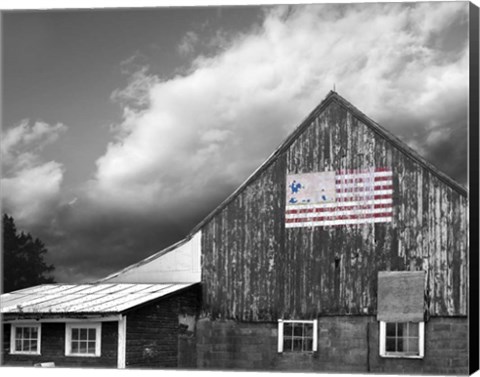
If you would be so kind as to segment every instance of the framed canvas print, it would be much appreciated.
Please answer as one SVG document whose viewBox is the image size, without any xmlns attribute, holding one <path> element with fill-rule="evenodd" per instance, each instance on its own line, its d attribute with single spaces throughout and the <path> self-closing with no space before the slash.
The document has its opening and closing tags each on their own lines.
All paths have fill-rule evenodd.
<svg viewBox="0 0 480 377">
<path fill-rule="evenodd" d="M 2 11 L 3 112 L 1 145 L 2 251 L 2 367 L 100 368 L 439 375 L 469 374 L 478 370 L 478 180 L 479 8 L 473 2 L 370 3 L 258 4 L 227 6 L 216 4 L 164 5 L 155 7 L 84 9 L 6 9 Z"/>
</svg>

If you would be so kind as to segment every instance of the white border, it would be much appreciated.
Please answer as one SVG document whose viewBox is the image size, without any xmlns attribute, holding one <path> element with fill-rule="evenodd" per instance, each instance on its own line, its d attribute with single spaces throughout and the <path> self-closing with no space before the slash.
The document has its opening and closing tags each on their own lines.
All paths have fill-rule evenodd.
<svg viewBox="0 0 480 377">
<path fill-rule="evenodd" d="M 419 355 L 409 355 L 398 353 L 390 353 L 386 352 L 386 321 L 380 321 L 379 342 L 379 353 L 381 357 L 388 358 L 403 358 L 420 359 L 424 359 L 424 322 L 417 322 L 419 325 Z"/>
<path fill-rule="evenodd" d="M 10 348 L 10 354 L 29 355 L 41 355 L 41 324 L 29 322 L 25 323 L 17 324 L 11 324 Z M 37 335 L 38 333 L 37 342 L 37 351 L 31 352 L 33 351 L 17 351 L 15 345 L 16 344 L 15 340 L 16 340 L 15 336 L 17 327 L 21 328 L 24 327 L 33 327 L 37 328 Z"/>
<path fill-rule="evenodd" d="M 121 320 L 121 315 L 115 315 L 113 316 L 98 317 L 86 318 L 71 318 L 67 317 L 47 318 L 43 318 L 35 319 L 35 324 L 42 323 L 73 323 L 106 322 L 117 321 Z M 31 319 L 2 319 L 3 323 L 22 324 L 26 324 L 33 323 Z"/>
<path fill-rule="evenodd" d="M 97 357 L 101 356 L 101 323 L 65 323 L 65 356 L 86 357 Z M 71 334 L 73 328 L 82 328 L 95 329 L 96 331 L 95 354 L 71 353 Z"/>
<path fill-rule="evenodd" d="M 119 319 L 118 324 L 118 337 L 117 360 L 117 368 L 122 369 L 126 368 L 126 323 L 127 319 L 126 315 L 123 315 L 121 319 Z"/>
</svg>

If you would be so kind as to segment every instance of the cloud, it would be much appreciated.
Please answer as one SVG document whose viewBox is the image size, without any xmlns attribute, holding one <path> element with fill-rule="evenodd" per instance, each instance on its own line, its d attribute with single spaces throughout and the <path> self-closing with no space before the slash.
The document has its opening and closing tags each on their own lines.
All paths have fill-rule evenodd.
<svg viewBox="0 0 480 377">
<path fill-rule="evenodd" d="M 52 161 L 44 164 L 23 169 L 13 176 L 6 178 L 2 178 L 2 184 L 4 200 L 4 207 L 13 214 L 14 218 L 22 223 L 38 221 L 47 214 L 50 209 L 57 201 L 63 176 L 63 170 L 61 164 Z"/>
<path fill-rule="evenodd" d="M 13 215 L 16 221 L 22 225 L 34 224 L 50 217 L 52 207 L 58 203 L 64 171 L 63 167 L 60 163 L 53 161 L 43 162 L 40 157 L 40 152 L 48 145 L 56 141 L 61 134 L 68 128 L 62 124 L 51 125 L 39 121 L 30 126 L 29 120 L 23 120 L 20 124 L 5 131 L 1 143 L 1 151 L 3 172 L 1 181 L 2 189 L 2 202 L 4 210 Z"/>
<path fill-rule="evenodd" d="M 262 26 L 250 34 L 243 34 L 231 41 L 228 48 L 215 57 L 197 56 L 188 74 L 163 81 L 142 71 L 138 79 L 132 76 L 134 82 L 148 92 L 149 105 L 141 111 L 126 113 L 123 123 L 119 126 L 119 140 L 109 144 L 106 153 L 98 160 L 95 180 L 91 182 L 92 194 L 102 202 L 133 209 L 162 209 L 166 211 L 193 206 L 204 197 L 215 196 L 245 179 L 300 122 L 328 92 L 335 84 L 338 92 L 368 114 L 408 142 L 422 146 L 428 156 L 431 146 L 427 140 L 429 134 L 422 131 L 427 126 L 441 133 L 453 121 L 451 108 L 460 109 L 460 121 L 465 124 L 468 89 L 467 8 L 465 4 L 452 3 L 418 4 L 377 4 L 276 7 L 267 12 Z M 462 24 L 461 45 L 450 58 L 443 41 L 453 24 Z M 412 140 L 412 127 L 421 139 Z"/>
<path fill-rule="evenodd" d="M 111 100 L 120 104 L 124 109 L 124 115 L 127 119 L 132 111 L 138 111 L 147 108 L 150 104 L 150 89 L 159 82 L 159 79 L 155 76 L 148 75 L 149 66 L 147 65 L 139 68 L 128 77 L 128 85 L 124 88 L 114 90 L 110 96 Z"/>
<path fill-rule="evenodd" d="M 18 170 L 35 164 L 35 160 L 40 152 L 48 145 L 56 141 L 61 133 L 65 132 L 67 127 L 60 123 L 54 125 L 50 125 L 44 122 L 38 121 L 31 125 L 28 120 L 22 120 L 17 126 L 10 128 L 3 132 L 0 147 L 3 165 L 3 168 Z"/>
<path fill-rule="evenodd" d="M 194 32 L 192 31 L 188 31 L 183 37 L 180 43 L 177 47 L 179 54 L 183 56 L 187 56 L 193 54 L 195 50 L 195 45 L 198 41 L 199 39 L 198 35 Z"/>
</svg>

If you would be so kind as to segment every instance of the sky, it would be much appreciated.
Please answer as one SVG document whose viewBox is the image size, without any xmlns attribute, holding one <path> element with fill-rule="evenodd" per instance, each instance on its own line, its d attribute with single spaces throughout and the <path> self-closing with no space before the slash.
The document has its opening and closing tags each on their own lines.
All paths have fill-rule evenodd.
<svg viewBox="0 0 480 377">
<path fill-rule="evenodd" d="M 18 228 L 39 237 L 48 247 L 47 261 L 56 265 L 54 276 L 58 282 L 83 282 L 96 280 L 150 255 L 179 240 L 240 185 L 334 88 L 338 93 L 461 184 L 467 186 L 468 90 L 468 2 L 434 2 L 424 3 L 321 4 L 284 6 L 172 7 L 129 9 L 22 11 L 4 12 L 2 22 L 2 92 L 1 185 L 2 211 L 13 216 Z"/>
</svg>

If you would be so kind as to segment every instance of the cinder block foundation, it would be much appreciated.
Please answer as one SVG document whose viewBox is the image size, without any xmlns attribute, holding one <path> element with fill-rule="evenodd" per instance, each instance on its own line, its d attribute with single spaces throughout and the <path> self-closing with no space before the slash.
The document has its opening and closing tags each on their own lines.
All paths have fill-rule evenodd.
<svg viewBox="0 0 480 377">
<path fill-rule="evenodd" d="M 318 318 L 318 351 L 313 353 L 277 353 L 277 323 L 263 323 L 239 322 L 228 320 L 211 320 L 207 318 L 198 319 L 196 333 L 196 343 L 197 367 L 201 369 L 271 370 L 276 371 L 385 373 L 400 374 L 404 373 L 447 374 L 468 374 L 468 322 L 466 317 L 433 317 L 425 324 L 425 355 L 423 359 L 391 358 L 383 358 L 379 356 L 379 325 L 375 316 L 327 316 Z"/>
</svg>

